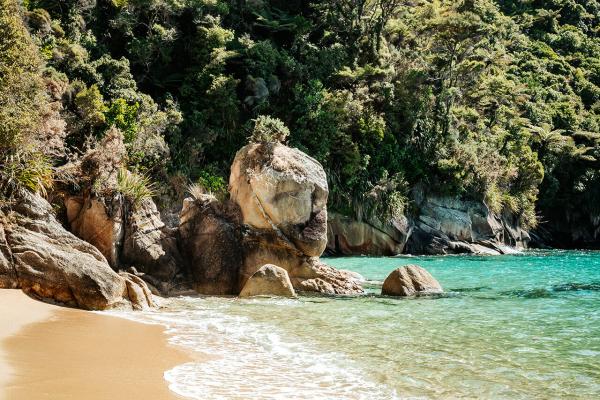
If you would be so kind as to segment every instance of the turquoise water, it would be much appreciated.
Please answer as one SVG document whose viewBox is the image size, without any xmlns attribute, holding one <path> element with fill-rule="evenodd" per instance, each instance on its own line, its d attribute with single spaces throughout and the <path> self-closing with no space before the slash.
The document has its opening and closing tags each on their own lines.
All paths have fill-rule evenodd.
<svg viewBox="0 0 600 400">
<path fill-rule="evenodd" d="M 326 258 L 329 265 L 358 272 L 367 279 L 368 295 L 357 297 L 302 297 L 297 300 L 210 298 L 182 298 L 173 301 L 167 311 L 146 314 L 146 318 L 169 325 L 172 341 L 210 358 L 183 365 L 165 373 L 172 389 L 181 394 L 195 399 L 292 399 L 503 398 L 592 399 L 600 396 L 600 253 L 554 251 L 495 257 L 448 256 L 444 257 L 360 258 Z M 447 294 L 443 296 L 409 299 L 397 299 L 378 296 L 382 281 L 392 269 L 409 263 L 421 265 L 440 281 Z"/>
</svg>

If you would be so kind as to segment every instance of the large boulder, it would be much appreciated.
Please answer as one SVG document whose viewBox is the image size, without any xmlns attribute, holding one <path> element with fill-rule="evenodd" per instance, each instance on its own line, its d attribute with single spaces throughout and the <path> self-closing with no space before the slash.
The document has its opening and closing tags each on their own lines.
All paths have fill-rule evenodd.
<svg viewBox="0 0 600 400">
<path fill-rule="evenodd" d="M 405 217 L 390 220 L 383 223 L 376 223 L 365 221 L 360 221 L 335 213 L 329 213 L 328 218 L 328 239 L 327 250 L 330 254 L 343 255 L 360 255 L 391 256 L 401 254 L 403 251 L 411 231 L 408 221 Z"/>
<path fill-rule="evenodd" d="M 196 198 L 185 199 L 180 216 L 180 225 L 179 230 L 181 251 L 188 266 L 192 287 L 199 293 L 209 295 L 237 295 L 240 290 L 240 270 L 243 263 L 241 217 L 236 205 L 230 202 L 222 203 L 209 194 Z"/>
<path fill-rule="evenodd" d="M 321 165 L 315 160 L 299 150 L 276 143 L 255 144 L 246 145 L 237 153 L 232 166 L 229 184 L 231 199 L 240 206 L 244 223 L 255 229 L 264 230 L 278 229 L 290 241 L 307 256 L 321 256 L 327 244 L 327 206 L 328 189 L 326 175 Z"/>
<path fill-rule="evenodd" d="M 128 276 L 123 277 L 112 270 L 105 257 L 93 246 L 65 230 L 53 215 L 51 205 L 40 197 L 32 194 L 25 194 L 13 206 L 9 217 L 3 225 L 5 236 L 3 254 L 9 252 L 8 260 L 14 269 L 16 278 L 9 287 L 19 287 L 25 292 L 43 299 L 85 309 L 98 310 L 123 307 L 138 309 L 148 308 L 154 305 L 152 297 L 144 283 Z"/>
<path fill-rule="evenodd" d="M 266 296 L 295 297 L 295 292 L 286 270 L 275 265 L 267 264 L 262 267 L 250 277 L 240 293 L 240 297 Z"/>
<path fill-rule="evenodd" d="M 430 275 L 425 269 L 416 265 L 407 265 L 396 269 L 390 273 L 383 283 L 382 291 L 382 295 L 395 296 L 413 296 L 423 294 L 429 294 L 442 293 L 443 289 L 437 280 Z"/>
<path fill-rule="evenodd" d="M 325 172 L 317 161 L 298 150 L 276 143 L 254 143 L 246 146 L 237 153 L 232 166 L 229 184 L 231 199 L 239 208 L 244 226 L 242 233 L 243 260 L 240 272 L 240 290 L 248 279 L 264 264 L 278 265 L 286 270 L 296 290 L 338 294 L 350 294 L 363 292 L 360 283 L 353 277 L 324 264 L 318 259 L 327 245 L 327 206 L 328 188 Z"/>
</svg>

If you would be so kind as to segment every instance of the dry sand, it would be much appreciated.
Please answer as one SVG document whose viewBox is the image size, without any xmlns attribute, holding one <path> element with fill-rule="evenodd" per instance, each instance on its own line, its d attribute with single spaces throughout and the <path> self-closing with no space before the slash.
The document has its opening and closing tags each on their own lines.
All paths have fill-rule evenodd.
<svg viewBox="0 0 600 400">
<path fill-rule="evenodd" d="M 20 400 L 45 399 L 60 400 L 64 399 L 83 400 L 127 400 L 146 399 L 157 400 L 181 398 L 168 390 L 167 382 L 162 378 L 165 371 L 190 360 L 181 352 L 168 344 L 162 327 L 138 323 L 111 316 L 59 307 L 39 302 L 28 297 L 18 290 L 0 290 L 0 399 Z"/>
</svg>

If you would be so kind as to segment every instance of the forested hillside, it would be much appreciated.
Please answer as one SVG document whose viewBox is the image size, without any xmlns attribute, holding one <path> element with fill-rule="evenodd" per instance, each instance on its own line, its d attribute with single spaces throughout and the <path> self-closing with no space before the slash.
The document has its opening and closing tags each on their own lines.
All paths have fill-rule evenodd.
<svg viewBox="0 0 600 400">
<path fill-rule="evenodd" d="M 330 178 L 330 209 L 361 219 L 372 213 L 392 216 L 410 212 L 410 190 L 418 183 L 439 193 L 484 201 L 494 212 L 511 211 L 527 226 L 576 224 L 600 213 L 600 2 L 596 0 L 466 0 L 462 1 L 340 0 L 314 1 L 292 0 L 23 0 L 0 0 L 0 176 L 5 193 L 17 186 L 49 191 L 54 184 L 71 184 L 63 166 L 117 128 L 124 137 L 129 171 L 159 199 L 176 198 L 189 182 L 197 182 L 213 192 L 224 192 L 233 156 L 255 129 L 255 121 L 270 131 L 289 131 L 288 143 L 307 152 L 321 162 Z"/>
</svg>

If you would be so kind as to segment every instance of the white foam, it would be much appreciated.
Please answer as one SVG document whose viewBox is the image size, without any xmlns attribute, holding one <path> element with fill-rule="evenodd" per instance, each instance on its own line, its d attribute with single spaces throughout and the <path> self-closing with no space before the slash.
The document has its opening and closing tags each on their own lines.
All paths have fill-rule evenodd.
<svg viewBox="0 0 600 400">
<path fill-rule="evenodd" d="M 375 382 L 368 377 L 343 354 L 331 352 L 320 352 L 316 343 L 309 340 L 292 337 L 279 329 L 275 323 L 261 323 L 253 321 L 248 317 L 228 314 L 227 310 L 235 299 L 224 299 L 180 298 L 172 302 L 166 310 L 150 312 L 112 312 L 111 314 L 147 323 L 158 323 L 166 326 L 170 343 L 210 356 L 207 361 L 192 362 L 177 366 L 164 374 L 171 390 L 180 395 L 192 399 L 212 400 L 261 399 L 324 399 L 349 400 L 394 399 L 398 398 L 394 391 L 383 384 Z M 288 300 L 278 300 L 278 305 L 298 306 Z M 322 331 L 314 335 L 323 335 Z"/>
</svg>

